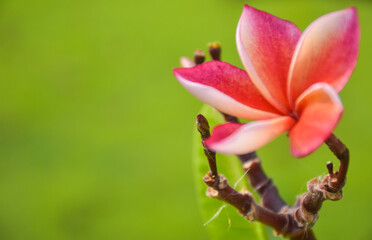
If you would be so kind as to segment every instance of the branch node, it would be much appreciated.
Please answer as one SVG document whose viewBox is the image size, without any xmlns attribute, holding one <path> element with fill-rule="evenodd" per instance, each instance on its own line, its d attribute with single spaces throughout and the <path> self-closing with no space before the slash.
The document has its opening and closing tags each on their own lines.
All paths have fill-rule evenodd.
<svg viewBox="0 0 372 240">
<path fill-rule="evenodd" d="M 272 179 L 268 178 L 269 179 L 264 179 L 266 180 L 255 187 L 255 191 L 260 192 L 264 192 L 264 191 L 267 187 L 272 185 Z"/>
<path fill-rule="evenodd" d="M 335 179 L 336 178 L 332 178 L 329 174 L 328 176 L 325 176 L 322 182 L 322 185 L 320 185 L 317 187 L 317 191 L 323 192 L 323 198 L 327 200 L 336 201 L 342 199 L 343 195 L 342 189 L 334 189 L 331 187 L 330 186 L 329 182 Z M 336 180 L 337 182 L 337 179 Z"/>
<path fill-rule="evenodd" d="M 207 190 L 206 195 L 209 197 L 214 198 L 218 198 L 219 196 L 219 192 L 215 189 L 211 187 L 210 186 Z"/>
<path fill-rule="evenodd" d="M 286 222 L 284 226 L 279 230 L 275 230 L 274 228 L 273 235 L 276 236 L 280 236 L 284 237 L 288 234 L 290 227 L 290 216 L 286 214 L 283 214 L 284 217 L 285 215 L 286 221 Z"/>
<path fill-rule="evenodd" d="M 257 219 L 256 214 L 257 214 L 256 212 L 256 208 L 255 204 L 252 203 L 251 206 L 250 210 L 242 216 L 248 220 L 248 221 L 253 222 Z"/>
<path fill-rule="evenodd" d="M 252 166 L 256 164 L 260 164 L 261 162 L 260 158 L 256 156 L 255 158 L 248 160 L 250 161 L 243 162 L 242 166 L 245 171 L 249 170 Z"/>
<path fill-rule="evenodd" d="M 208 172 L 203 178 L 203 180 L 209 187 L 218 189 L 222 189 L 226 188 L 227 184 L 226 178 L 222 175 L 213 175 L 212 173 Z"/>
<path fill-rule="evenodd" d="M 302 204 L 299 209 L 297 209 L 294 215 L 294 218 L 298 226 L 302 228 L 307 227 L 311 227 L 315 224 L 318 219 L 318 213 L 312 213 L 306 210 L 304 206 Z"/>
<path fill-rule="evenodd" d="M 325 194 L 324 198 L 328 200 L 335 201 L 337 201 L 343 198 L 343 193 L 341 189 L 339 192 L 334 193 L 327 191 L 324 192 Z"/>
</svg>

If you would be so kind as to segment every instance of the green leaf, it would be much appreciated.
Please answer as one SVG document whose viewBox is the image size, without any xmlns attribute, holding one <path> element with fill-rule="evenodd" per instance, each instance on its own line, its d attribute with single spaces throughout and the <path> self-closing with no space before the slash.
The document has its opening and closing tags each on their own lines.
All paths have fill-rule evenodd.
<svg viewBox="0 0 372 240">
<path fill-rule="evenodd" d="M 216 240 L 237 240 L 256 239 L 254 240 L 268 239 L 268 237 L 265 226 L 257 222 L 250 222 L 240 215 L 235 208 L 216 199 L 209 198 L 206 194 L 207 187 L 202 178 L 209 171 L 208 162 L 202 148 L 200 134 L 195 128 L 193 151 L 193 155 L 196 189 L 197 187 L 199 202 L 201 207 L 202 217 L 211 239 Z M 236 188 L 238 191 L 244 188 L 255 194 L 247 182 L 246 177 L 243 177 L 244 173 L 238 158 L 232 155 L 221 155 L 217 154 L 217 163 L 218 171 L 226 177 L 230 185 L 233 186 L 241 179 Z M 208 119 L 211 129 L 215 126 L 224 122 L 223 116 L 211 107 L 205 105 L 200 112 L 202 114 Z M 256 201 L 259 201 L 258 195 L 254 195 Z"/>
</svg>

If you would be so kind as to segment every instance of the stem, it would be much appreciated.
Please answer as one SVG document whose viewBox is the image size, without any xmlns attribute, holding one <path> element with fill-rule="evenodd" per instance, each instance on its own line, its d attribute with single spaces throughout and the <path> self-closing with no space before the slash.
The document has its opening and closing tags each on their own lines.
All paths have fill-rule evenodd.
<svg viewBox="0 0 372 240">
<path fill-rule="evenodd" d="M 339 171 L 335 173 L 333 170 L 333 165 L 331 162 L 327 162 L 327 168 L 329 173 L 321 180 L 318 178 L 311 179 L 308 183 L 308 192 L 301 195 L 297 204 L 295 205 L 300 208 L 295 213 L 295 217 L 299 225 L 314 225 L 318 217 L 318 212 L 321 208 L 324 201 L 326 200 L 330 200 L 334 201 L 339 200 L 343 197 L 342 189 L 346 182 L 346 177 L 349 164 L 349 151 L 345 145 L 332 133 L 325 142 L 340 161 Z"/>
<path fill-rule="evenodd" d="M 248 191 L 244 190 L 242 192 L 238 192 L 228 184 L 226 178 L 222 175 L 218 175 L 218 177 L 214 178 L 207 173 L 203 180 L 209 187 L 207 191 L 207 195 L 213 198 L 217 198 L 232 205 L 246 218 L 251 221 L 256 220 L 265 224 L 275 229 L 276 233 L 285 235 L 289 233 L 289 231 L 299 232 L 303 230 L 294 226 L 294 221 L 290 219 L 289 215 L 276 213 L 270 210 L 260 206 L 256 204 L 252 196 Z"/>
<path fill-rule="evenodd" d="M 340 166 L 338 171 L 336 174 L 336 178 L 331 179 L 330 183 L 329 184 L 333 191 L 337 192 L 338 191 L 345 185 L 346 181 L 346 177 L 349 165 L 349 160 L 350 156 L 348 148 L 333 134 L 330 135 L 330 136 L 325 142 L 328 146 L 330 149 L 336 156 L 340 161 Z"/>
<path fill-rule="evenodd" d="M 284 200 L 280 196 L 278 190 L 264 172 L 261 165 L 261 161 L 255 152 L 250 153 L 238 156 L 248 177 L 250 183 L 255 190 L 261 195 L 262 203 L 262 207 L 256 204 L 251 194 L 245 190 L 238 192 L 228 184 L 226 178 L 222 175 L 218 175 L 215 153 L 207 149 L 204 142 L 210 135 L 210 128 L 207 119 L 199 113 L 197 120 L 197 128 L 201 135 L 204 152 L 209 162 L 210 171 L 203 179 L 208 186 L 207 195 L 213 198 L 217 198 L 232 205 L 246 218 L 251 221 L 257 220 L 273 228 L 276 234 L 279 234 L 292 240 L 315 240 L 316 238 L 311 229 L 318 218 L 318 211 L 321 209 L 323 201 L 328 200 L 336 201 L 342 198 L 342 188 L 345 184 L 349 161 L 349 152 L 345 145 L 333 134 L 328 138 L 325 142 L 340 161 L 340 167 L 338 172 L 333 172 L 333 164 L 330 162 L 327 163 L 328 174 L 323 179 L 315 178 L 308 182 L 308 191 L 300 196 L 293 207 L 288 207 Z M 226 121 L 238 122 L 237 118 L 223 113 Z"/>
<path fill-rule="evenodd" d="M 291 237 L 290 240 L 316 240 L 316 238 L 312 230 L 310 229 L 308 229 L 308 230 L 301 234 L 295 237 Z"/>
<path fill-rule="evenodd" d="M 230 122 L 239 123 L 239 121 L 236 117 L 226 114 L 222 112 L 220 113 L 222 113 L 224 118 L 226 122 Z"/>
<path fill-rule="evenodd" d="M 250 185 L 260 194 L 261 198 L 262 205 L 267 208 L 275 212 L 280 212 L 283 208 L 287 206 L 286 202 L 280 197 L 279 192 L 277 188 L 273 183 L 272 179 L 268 178 L 265 173 L 262 167 L 260 158 L 256 154 L 256 152 L 252 152 L 247 154 L 238 156 L 243 166 L 243 169 L 247 172 L 247 176 L 249 180 Z"/>
</svg>

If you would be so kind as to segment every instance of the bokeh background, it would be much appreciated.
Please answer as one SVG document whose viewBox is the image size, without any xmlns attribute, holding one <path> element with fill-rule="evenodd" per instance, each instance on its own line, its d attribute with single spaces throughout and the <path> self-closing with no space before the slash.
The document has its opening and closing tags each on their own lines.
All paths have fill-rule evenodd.
<svg viewBox="0 0 372 240">
<path fill-rule="evenodd" d="M 172 69 L 178 66 L 180 56 L 191 56 L 196 48 L 206 49 L 206 43 L 219 40 L 223 48 L 223 60 L 242 67 L 235 46 L 235 29 L 245 1 L 235 0 L 169 0 L 147 1 L 111 0 L 50 1 L 0 0 L 0 239 L 10 240 L 57 239 L 209 239 L 199 213 L 194 185 L 191 156 L 192 136 L 195 132 L 195 117 L 202 104 L 184 90 L 172 75 Z M 326 202 L 320 213 L 320 218 L 314 229 L 319 239 L 372 239 L 370 217 L 372 213 L 371 174 L 371 131 L 372 1 L 342 0 L 304 0 L 300 1 L 252 0 L 246 2 L 253 6 L 294 22 L 303 30 L 314 19 L 326 13 L 353 5 L 358 8 L 362 33 L 359 62 L 353 76 L 341 94 L 346 111 L 335 132 L 351 150 L 351 162 L 348 183 L 344 190 L 344 200 L 337 202 Z M 288 202 L 293 203 L 296 196 L 306 190 L 306 180 L 326 173 L 325 163 L 330 160 L 337 161 L 325 146 L 309 157 L 297 159 L 290 156 L 287 137 L 282 136 L 259 151 L 268 174 L 273 177 L 283 196 Z"/>
</svg>

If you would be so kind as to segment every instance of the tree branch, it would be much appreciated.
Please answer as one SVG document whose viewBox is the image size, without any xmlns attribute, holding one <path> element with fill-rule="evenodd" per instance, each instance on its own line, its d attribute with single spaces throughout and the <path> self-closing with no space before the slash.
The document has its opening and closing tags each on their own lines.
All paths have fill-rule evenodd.
<svg viewBox="0 0 372 240">
<path fill-rule="evenodd" d="M 287 215 L 283 214 L 279 214 L 272 211 L 268 209 L 262 207 L 256 204 L 252 196 L 248 191 L 243 189 L 242 192 L 238 192 L 228 184 L 226 178 L 222 175 L 218 175 L 218 178 L 210 176 L 210 173 L 207 173 L 203 180 L 209 187 L 207 191 L 207 195 L 213 198 L 217 198 L 234 206 L 239 212 L 243 216 L 250 221 L 256 220 L 261 222 L 275 229 L 279 233 L 283 234 L 287 234 L 288 230 L 291 229 L 294 223 Z M 297 231 L 300 229 L 296 229 Z"/>
<path fill-rule="evenodd" d="M 242 164 L 243 168 L 247 173 L 247 176 L 250 184 L 254 189 L 256 191 L 260 194 L 262 206 L 263 206 L 277 213 L 283 210 L 287 205 L 285 201 L 280 197 L 279 192 L 277 188 L 273 183 L 272 179 L 268 178 L 264 172 L 261 165 L 261 159 L 256 155 L 256 151 L 245 155 L 240 155 L 238 156 Z"/>
<path fill-rule="evenodd" d="M 346 183 L 346 177 L 348 169 L 350 156 L 348 148 L 333 134 L 330 135 L 330 136 L 325 142 L 328 146 L 330 149 L 336 156 L 340 161 L 340 166 L 338 172 L 334 173 L 335 174 L 330 174 L 331 176 L 329 183 L 330 190 L 334 191 L 335 192 L 339 191 Z"/>
<path fill-rule="evenodd" d="M 263 223 L 273 228 L 276 234 L 289 237 L 305 236 L 307 229 L 298 226 L 296 221 L 294 218 L 292 213 L 282 212 L 276 212 L 264 206 L 262 207 L 256 204 L 252 196 L 248 191 L 243 189 L 242 192 L 238 192 L 228 184 L 226 178 L 222 175 L 217 173 L 216 155 L 205 147 L 204 140 L 210 136 L 208 120 L 200 114 L 197 117 L 197 128 L 201 135 L 202 143 L 204 151 L 209 163 L 210 170 L 203 179 L 208 186 L 207 195 L 213 198 L 217 198 L 232 205 L 247 219 L 251 221 L 255 220 Z M 272 186 L 271 180 L 267 178 L 263 171 L 255 153 L 252 153 L 240 156 L 242 160 L 250 165 L 244 164 L 250 169 L 248 173 L 252 171 L 250 175 L 251 181 L 259 193 L 261 193 L 264 198 L 267 198 L 267 205 L 279 209 L 275 204 L 270 203 L 269 199 L 273 200 L 273 196 L 278 196 L 277 190 L 273 191 L 267 189 L 273 189 Z M 312 240 L 316 238 L 304 238 L 302 239 Z M 274 195 L 270 195 L 270 193 L 274 193 Z M 313 236 L 312 232 L 309 236 Z M 211 153 L 214 154 L 211 158 Z"/>
<path fill-rule="evenodd" d="M 346 178 L 349 162 L 349 151 L 345 145 L 332 133 L 325 142 L 340 161 L 340 166 L 339 171 L 333 173 L 333 164 L 330 162 L 327 163 L 327 168 L 329 173 L 320 180 L 320 178 L 314 178 L 308 182 L 308 192 L 301 195 L 297 203 L 294 207 L 298 207 L 295 214 L 295 217 L 299 225 L 313 226 L 318 218 L 318 212 L 321 208 L 324 201 L 329 200 L 335 201 L 340 200 L 343 196 L 342 189 L 346 182 Z"/>
</svg>

